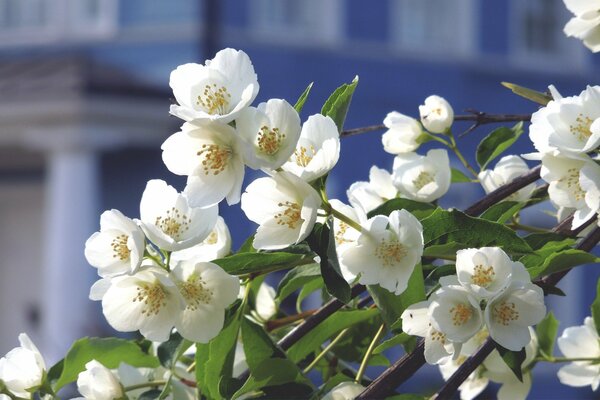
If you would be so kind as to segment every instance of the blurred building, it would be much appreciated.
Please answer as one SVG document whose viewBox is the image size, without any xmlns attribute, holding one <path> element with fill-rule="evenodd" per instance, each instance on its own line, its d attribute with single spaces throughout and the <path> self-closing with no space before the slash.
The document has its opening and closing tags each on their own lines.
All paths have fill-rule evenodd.
<svg viewBox="0 0 600 400">
<path fill-rule="evenodd" d="M 316 81 L 302 118 L 318 111 L 332 89 L 359 74 L 360 81 L 346 125 L 352 127 L 380 123 L 388 111 L 395 110 L 415 116 L 423 98 L 434 93 L 447 97 L 457 112 L 469 108 L 494 113 L 535 112 L 534 105 L 513 95 L 498 84 L 503 80 L 542 90 L 552 82 L 565 95 L 578 93 L 589 83 L 594 84 L 600 62 L 579 41 L 565 38 L 561 30 L 569 16 L 561 0 L 511 0 L 500 2 L 477 0 L 246 0 L 0 0 L 0 249 L 0 354 L 15 346 L 18 332 L 28 331 L 54 360 L 62 354 L 75 337 L 102 332 L 107 328 L 97 306 L 86 299 L 95 272 L 83 259 L 84 240 L 97 229 L 100 212 L 116 207 L 132 218 L 138 216 L 139 199 L 148 178 L 162 178 L 182 189 L 184 180 L 167 172 L 160 160 L 160 144 L 180 123 L 168 115 L 170 71 L 184 62 L 202 62 L 227 45 L 248 52 L 254 64 L 261 87 L 257 101 L 279 96 L 293 102 L 310 81 Z M 343 144 L 342 157 L 332 176 L 332 197 L 342 197 L 351 182 L 367 179 L 371 164 L 390 169 L 393 158 L 384 152 L 376 133 L 349 138 Z M 583 279 L 581 273 L 571 273 L 564 289 L 569 293 L 562 327 L 582 322 L 599 272 L 588 271 L 595 279 Z M 235 221 L 245 221 L 238 207 L 223 207 L 221 213 L 233 227 L 237 245 L 255 228 Z M 469 187 L 452 192 L 452 203 L 463 207 L 483 191 Z M 481 136 L 492 129 L 487 125 L 464 139 L 463 144 L 471 154 Z M 526 137 L 521 138 L 519 152 L 531 151 Z"/>
</svg>

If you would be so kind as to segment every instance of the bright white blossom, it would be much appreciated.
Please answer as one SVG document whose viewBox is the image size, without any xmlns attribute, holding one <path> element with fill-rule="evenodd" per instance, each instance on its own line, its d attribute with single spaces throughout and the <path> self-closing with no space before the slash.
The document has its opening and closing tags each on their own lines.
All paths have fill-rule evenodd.
<svg viewBox="0 0 600 400">
<path fill-rule="evenodd" d="M 490 299 L 506 288 L 511 282 L 516 280 L 526 282 L 530 282 L 530 277 L 522 263 L 512 261 L 508 255 L 499 247 L 484 247 L 480 248 L 470 248 L 457 251 L 456 256 L 456 266 L 457 278 L 461 285 L 469 291 L 477 299 Z"/>
<path fill-rule="evenodd" d="M 589 48 L 592 52 L 596 52 L 600 51 L 600 0 L 563 0 L 567 8 L 575 15 L 572 19 L 568 21 L 564 28 L 564 33 L 569 37 L 575 37 L 583 41 L 584 45 Z"/>
<path fill-rule="evenodd" d="M 553 100 L 532 115 L 529 135 L 536 149 L 543 155 L 550 154 L 556 156 L 561 155 L 574 158 L 580 158 L 600 145 L 600 93 L 600 86 L 588 87 L 579 96 L 563 97 Z"/>
<path fill-rule="evenodd" d="M 162 157 L 165 164 L 170 171 L 178 175 L 188 176 L 187 184 L 185 191 L 189 198 L 190 205 L 197 207 L 206 207 L 216 204 L 225 198 L 230 205 L 239 203 L 244 175 L 243 144 L 233 128 L 225 124 L 213 123 L 206 123 L 199 126 L 186 123 L 181 127 L 181 131 L 170 136 L 162 145 Z"/>
<path fill-rule="evenodd" d="M 420 123 L 415 119 L 395 111 L 387 114 L 383 122 L 388 129 L 382 136 L 382 143 L 385 151 L 392 154 L 397 154 L 415 151 L 420 146 L 420 140 L 423 135 L 423 131 Z"/>
<path fill-rule="evenodd" d="M 360 236 L 360 232 L 345 222 L 335 217 L 333 221 L 333 226 L 336 249 L 337 254 L 341 254 L 347 247 L 354 245 Z M 348 205 L 336 199 L 329 200 L 331 207 L 351 220 L 356 222 L 362 226 L 367 220 L 366 214 L 359 207 L 358 209 Z M 340 268 L 344 278 L 349 282 L 353 281 L 357 276 L 350 272 L 341 259 L 339 259 Z"/>
<path fill-rule="evenodd" d="M 365 387 L 359 384 L 354 382 L 349 381 L 347 382 L 343 382 L 334 387 L 334 388 L 322 397 L 322 400 L 352 400 L 365 390 Z"/>
<path fill-rule="evenodd" d="M 135 222 L 123 215 L 120 211 L 113 209 L 104 212 L 100 218 L 100 232 L 96 232 L 86 241 L 85 248 L 85 256 L 87 260 L 93 267 L 97 268 L 99 276 L 106 277 L 135 272 L 141 263 L 145 246 L 145 241 L 144 234 Z"/>
<path fill-rule="evenodd" d="M 340 150 L 340 143 L 339 134 L 336 124 L 330 117 L 316 114 L 309 117 L 307 121 L 303 124 L 300 136 L 293 154 L 285 164 L 281 168 L 298 176 L 308 182 L 312 181 L 324 175 L 332 169 L 336 164 L 339 158 Z"/>
<path fill-rule="evenodd" d="M 220 267 L 213 263 L 190 260 L 178 262 L 172 270 L 170 276 L 185 301 L 185 308 L 175 314 L 174 326 L 184 338 L 194 342 L 206 343 L 217 335 L 223 327 L 225 309 L 236 300 L 240 286 L 238 278 L 228 274 Z"/>
<path fill-rule="evenodd" d="M 80 394 L 87 400 L 113 400 L 120 399 L 124 396 L 123 389 L 118 379 L 113 372 L 95 359 L 85 364 L 85 370 L 79 373 L 77 380 L 77 387 Z"/>
<path fill-rule="evenodd" d="M 262 282 L 257 292 L 255 302 L 255 314 L 263 321 L 267 321 L 273 317 L 277 312 L 277 305 L 275 301 L 276 293 L 275 289 L 271 286 L 265 282 Z"/>
<path fill-rule="evenodd" d="M 253 66 L 247 54 L 242 51 L 227 48 L 218 52 L 212 60 L 207 60 L 204 65 L 192 63 L 181 65 L 171 72 L 170 85 L 178 105 L 171 105 L 170 113 L 188 122 L 218 121 L 224 123 L 232 122 L 240 112 L 251 104 L 258 92 L 259 86 Z"/>
<path fill-rule="evenodd" d="M 485 390 L 489 383 L 489 379 L 483 375 L 483 367 L 479 366 L 468 376 L 458 388 L 461 400 L 474 400 L 479 394 Z M 443 363 L 439 364 L 439 370 L 444 380 L 448 380 L 461 366 L 468 358 L 466 355 L 462 354 L 455 359 L 448 359 Z"/>
<path fill-rule="evenodd" d="M 244 161 L 251 169 L 262 169 L 267 171 L 274 170 L 282 166 L 293 154 L 299 139 L 301 130 L 301 122 L 298 113 L 287 101 L 279 99 L 271 99 L 267 102 L 259 104 L 257 108 L 251 107 L 244 109 L 235 121 L 237 132 L 244 142 Z"/>
<path fill-rule="evenodd" d="M 42 383 L 46 369 L 44 360 L 38 349 L 33 343 L 26 333 L 21 333 L 18 338 L 21 345 L 13 349 L 0 359 L 0 379 L 11 393 L 18 397 L 30 399 L 31 397 L 29 390 L 39 387 Z"/>
<path fill-rule="evenodd" d="M 360 181 L 353 183 L 347 191 L 347 196 L 350 203 L 355 209 L 359 209 L 366 214 L 379 206 L 386 201 L 394 198 L 399 194 L 393 182 L 392 175 L 387 171 L 376 166 L 372 166 L 369 172 L 369 181 Z"/>
<path fill-rule="evenodd" d="M 215 205 L 207 208 L 197 208 L 189 206 L 188 197 L 184 194 L 178 193 L 176 189 L 161 180 L 150 180 L 145 189 L 140 204 L 140 213 L 141 225 L 148 238 L 161 249 L 172 251 L 185 249 L 201 243 L 211 232 L 215 226 L 218 214 L 218 206 Z"/>
<path fill-rule="evenodd" d="M 444 285 L 436 291 L 428 311 L 432 326 L 436 330 L 445 334 L 446 338 L 452 342 L 463 343 L 467 341 L 477 333 L 481 328 L 483 324 L 483 317 L 478 301 L 468 290 L 457 284 Z"/>
<path fill-rule="evenodd" d="M 253 243 L 254 248 L 269 250 L 280 249 L 299 242 L 306 238 L 311 232 L 316 220 L 318 208 L 321 204 L 321 200 L 317 192 L 307 183 L 291 173 L 283 171 L 274 174 L 273 176 L 256 179 L 246 188 L 246 192 L 242 195 L 241 208 L 249 219 L 260 225 L 255 236 Z"/>
<path fill-rule="evenodd" d="M 340 255 L 341 261 L 351 273 L 357 276 L 360 274 L 359 282 L 364 285 L 377 284 L 395 294 L 401 294 L 405 289 L 416 264 L 420 262 L 424 246 L 423 242 L 422 225 L 412 214 L 405 210 L 395 210 L 389 216 L 379 215 L 369 219 L 364 225 L 356 244 L 346 247 Z"/>
<path fill-rule="evenodd" d="M 224 220 L 221 216 L 218 216 L 216 224 L 212 231 L 204 241 L 192 247 L 182 250 L 173 252 L 171 255 L 171 261 L 180 261 L 193 259 L 197 261 L 211 261 L 219 258 L 223 258 L 231 252 L 232 241 L 230 232 Z"/>
<path fill-rule="evenodd" d="M 572 358 L 596 358 L 600 359 L 600 339 L 593 320 L 591 317 L 586 317 L 583 325 L 570 327 L 565 329 L 557 341 L 558 347 L 565 357 Z M 600 385 L 600 364 L 587 361 L 577 361 L 568 364 L 560 368 L 558 372 L 558 377 L 561 383 L 565 385 L 579 387 L 590 385 L 593 391 L 597 390 Z"/>
<path fill-rule="evenodd" d="M 452 125 L 454 118 L 454 112 L 450 104 L 442 97 L 435 95 L 431 95 L 425 99 L 424 104 L 419 106 L 419 110 L 422 124 L 429 131 L 433 133 L 445 133 Z"/>
<path fill-rule="evenodd" d="M 484 317 L 490 336 L 500 345 L 512 351 L 519 351 L 531 341 L 531 335 L 529 327 L 540 322 L 546 314 L 546 308 L 542 289 L 535 284 L 519 281 L 513 281 L 505 290 L 489 301 L 484 312 Z"/>
<path fill-rule="evenodd" d="M 529 168 L 521 157 L 514 155 L 502 157 L 493 170 L 484 170 L 479 173 L 478 177 L 486 193 L 489 193 L 510 182 L 521 175 L 528 172 Z M 506 200 L 522 202 L 529 200 L 536 188 L 535 182 L 510 195 Z"/>
<path fill-rule="evenodd" d="M 412 200 L 423 202 L 431 202 L 440 198 L 448 191 L 451 181 L 451 173 L 448 155 L 446 150 L 440 149 L 433 149 L 428 152 L 426 156 L 422 156 L 415 153 L 407 153 L 397 155 L 394 160 L 393 175 L 394 184 L 402 196 Z"/>
</svg>

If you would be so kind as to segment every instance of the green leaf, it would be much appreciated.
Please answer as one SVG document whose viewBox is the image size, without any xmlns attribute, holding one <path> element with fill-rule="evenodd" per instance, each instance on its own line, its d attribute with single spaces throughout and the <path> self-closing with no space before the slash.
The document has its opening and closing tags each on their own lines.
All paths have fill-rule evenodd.
<svg viewBox="0 0 600 400">
<path fill-rule="evenodd" d="M 509 89 L 514 93 L 522 97 L 544 106 L 548 105 L 548 102 L 552 100 L 552 97 L 544 93 L 527 88 L 521 86 L 513 83 L 505 82 L 501 82 L 501 84 Z"/>
<path fill-rule="evenodd" d="M 348 332 L 344 335 L 332 349 L 332 352 L 340 359 L 349 362 L 361 362 L 367 349 L 371 343 L 382 322 L 381 316 L 375 314 L 370 318 L 357 323 L 348 328 Z M 372 361 L 379 362 L 389 363 L 389 361 L 380 359 Z M 371 363 L 369 365 L 375 365 Z"/>
<path fill-rule="evenodd" d="M 258 250 L 253 247 L 253 243 L 255 235 L 254 233 L 247 238 L 239 249 L 238 249 L 237 253 L 256 253 L 257 251 Z"/>
<path fill-rule="evenodd" d="M 481 141 L 477 148 L 476 155 L 476 160 L 482 170 L 487 166 L 489 162 L 496 158 L 512 145 L 520 136 L 523 132 L 523 123 L 519 122 L 512 128 L 502 127 L 498 128 L 493 131 Z"/>
<path fill-rule="evenodd" d="M 177 360 L 192 344 L 190 341 L 183 339 L 181 335 L 177 332 L 173 332 L 170 336 L 169 340 L 160 344 L 157 349 L 157 355 L 161 364 L 167 369 L 171 369 L 174 365 Z"/>
<path fill-rule="evenodd" d="M 138 400 L 152 400 L 156 399 L 160 396 L 162 391 L 157 389 L 152 389 L 143 393 L 139 396 Z"/>
<path fill-rule="evenodd" d="M 281 280 L 277 289 L 276 300 L 280 302 L 297 290 L 311 282 L 316 281 L 323 281 L 320 270 L 320 264 L 309 264 L 296 267 L 290 270 Z"/>
<path fill-rule="evenodd" d="M 400 333 L 395 335 L 380 344 L 374 349 L 373 354 L 379 354 L 388 349 L 400 345 L 404 345 L 414 337 L 403 332 Z"/>
<path fill-rule="evenodd" d="M 390 213 L 396 210 L 404 209 L 408 211 L 420 220 L 429 216 L 436 210 L 436 206 L 428 203 L 419 202 L 407 199 L 395 198 L 387 201 L 378 207 L 368 213 L 368 217 L 371 218 L 376 215 L 384 215 L 389 216 Z"/>
<path fill-rule="evenodd" d="M 533 252 L 530 246 L 511 229 L 501 224 L 469 216 L 457 210 L 447 211 L 437 209 L 434 213 L 421 221 L 423 226 L 424 240 L 426 246 L 430 246 L 434 244 L 442 244 L 455 242 L 462 243 L 471 247 L 500 246 L 508 253 L 525 254 Z"/>
<path fill-rule="evenodd" d="M 436 245 L 432 245 L 425 248 L 423 254 L 424 257 L 428 257 L 446 259 L 446 260 L 450 259 L 454 260 L 456 257 L 456 251 L 463 249 L 471 247 L 463 243 L 452 242 L 448 243 Z"/>
<path fill-rule="evenodd" d="M 524 263 L 531 277 L 534 278 L 541 275 L 548 275 L 557 272 L 563 271 L 579 265 L 594 263 L 599 262 L 600 259 L 594 255 L 584 251 L 576 249 L 570 249 L 550 254 L 544 258 L 543 263 L 530 267 Z"/>
<path fill-rule="evenodd" d="M 76 340 L 70 349 L 64 359 L 61 373 L 53 388 L 55 392 L 64 386 L 76 380 L 79 373 L 85 370 L 85 364 L 94 359 L 110 369 L 117 369 L 120 363 L 125 363 L 135 367 L 145 367 L 154 368 L 160 365 L 159 360 L 155 357 L 143 352 L 141 348 L 134 342 L 122 339 L 112 338 L 86 338 Z"/>
<path fill-rule="evenodd" d="M 591 314 L 597 331 L 600 335 L 600 278 L 597 283 L 597 292 L 596 297 L 592 304 L 591 305 Z"/>
<path fill-rule="evenodd" d="M 554 346 L 558 330 L 559 322 L 550 311 L 546 316 L 536 327 L 536 331 L 538 339 L 538 346 L 539 350 L 544 356 L 548 357 L 552 357 L 554 352 Z"/>
<path fill-rule="evenodd" d="M 330 96 L 322 107 L 321 114 L 332 118 L 338 128 L 339 133 L 343 130 L 344 123 L 352 98 L 354 92 L 358 83 L 358 76 L 356 76 L 350 84 L 344 84 L 336 89 L 331 96 Z"/>
<path fill-rule="evenodd" d="M 455 264 L 445 264 L 437 267 L 433 268 L 426 278 L 426 281 L 431 281 L 437 284 L 439 279 L 442 277 L 456 274 L 456 268 Z"/>
<path fill-rule="evenodd" d="M 362 321 L 367 320 L 379 313 L 376 309 L 367 309 L 363 310 L 339 311 L 331 315 L 297 342 L 291 346 L 287 353 L 290 360 L 296 363 L 302 360 L 309 354 L 319 349 L 322 344 L 334 335 L 344 329 Z"/>
<path fill-rule="evenodd" d="M 408 306 L 426 299 L 423 275 L 421 264 L 417 264 L 408 282 L 407 288 L 402 294 L 397 295 L 377 285 L 369 285 L 367 288 L 379 310 L 383 319 L 389 328 L 399 319 L 401 315 Z"/>
<path fill-rule="evenodd" d="M 472 182 L 471 178 L 470 178 L 461 171 L 455 168 L 451 168 L 451 183 L 468 183 Z"/>
<path fill-rule="evenodd" d="M 504 223 L 511 218 L 517 214 L 526 204 L 522 202 L 507 201 L 503 201 L 496 204 L 487 209 L 483 214 L 481 214 L 480 218 L 494 222 Z"/>
<path fill-rule="evenodd" d="M 319 255 L 320 259 L 321 274 L 328 293 L 345 303 L 349 302 L 351 298 L 351 289 L 349 285 L 342 275 L 337 256 L 335 245 L 335 240 L 333 228 L 333 221 L 331 217 L 327 220 L 326 225 L 316 223 L 313 229 L 307 240 L 312 250 Z"/>
<path fill-rule="evenodd" d="M 310 92 L 313 86 L 314 82 L 311 82 L 303 92 L 298 99 L 294 106 L 295 110 L 299 113 L 301 112 L 307 99 Z"/>
<path fill-rule="evenodd" d="M 562 250 L 573 245 L 577 240 L 552 232 L 547 233 L 533 233 L 528 235 L 523 238 L 528 244 L 532 249 L 537 250 L 543 248 L 547 248 L 552 245 L 550 253 L 554 252 L 557 248 Z"/>
<path fill-rule="evenodd" d="M 300 265 L 313 263 L 313 256 L 306 254 L 299 254 L 283 252 L 261 252 L 257 253 L 240 253 L 212 261 L 229 273 L 233 275 L 243 275 L 253 273 L 262 273 L 280 270 L 294 267 Z"/>
<path fill-rule="evenodd" d="M 259 364 L 266 359 L 273 358 L 286 358 L 285 353 L 280 349 L 274 345 L 270 337 L 265 332 L 261 326 L 251 321 L 247 318 L 243 318 L 241 325 L 241 331 L 243 342 L 244 351 L 247 363 L 251 372 L 260 365 Z"/>
<path fill-rule="evenodd" d="M 308 282 L 303 286 L 298 294 L 296 301 L 296 308 L 298 312 L 301 312 L 302 308 L 301 306 L 304 299 L 314 292 L 318 290 L 323 289 L 324 283 L 322 279 L 318 280 L 315 280 Z"/>
<path fill-rule="evenodd" d="M 522 371 L 521 367 L 526 357 L 526 353 L 524 348 L 517 352 L 515 351 L 511 351 L 494 342 L 495 346 L 501 357 L 509 368 L 511 369 L 519 381 L 523 381 L 522 375 Z"/>
</svg>

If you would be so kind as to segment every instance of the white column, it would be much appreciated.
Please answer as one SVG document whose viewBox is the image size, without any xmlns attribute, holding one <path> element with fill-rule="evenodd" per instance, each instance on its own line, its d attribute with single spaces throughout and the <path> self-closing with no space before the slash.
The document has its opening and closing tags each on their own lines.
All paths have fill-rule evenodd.
<svg viewBox="0 0 600 400">
<path fill-rule="evenodd" d="M 84 243 L 91 234 L 98 229 L 98 160 L 94 150 L 83 145 L 57 146 L 47 150 L 47 164 L 45 210 L 46 219 L 44 256 L 42 269 L 43 301 L 41 308 L 43 344 L 43 353 L 52 364 L 65 355 L 73 341 L 83 336 L 91 334 L 95 319 L 99 317 L 88 297 L 90 285 L 96 278 L 95 270 L 89 266 L 84 257 Z"/>
</svg>

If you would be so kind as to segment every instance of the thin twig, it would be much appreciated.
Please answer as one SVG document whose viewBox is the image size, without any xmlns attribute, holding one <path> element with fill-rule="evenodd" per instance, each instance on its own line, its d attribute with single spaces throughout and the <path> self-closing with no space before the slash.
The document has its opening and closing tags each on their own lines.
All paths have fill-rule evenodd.
<svg viewBox="0 0 600 400">
<path fill-rule="evenodd" d="M 277 319 L 267 321 L 265 324 L 265 329 L 269 332 L 282 327 L 306 318 L 314 314 L 318 309 L 313 309 L 305 311 Z"/>
</svg>

